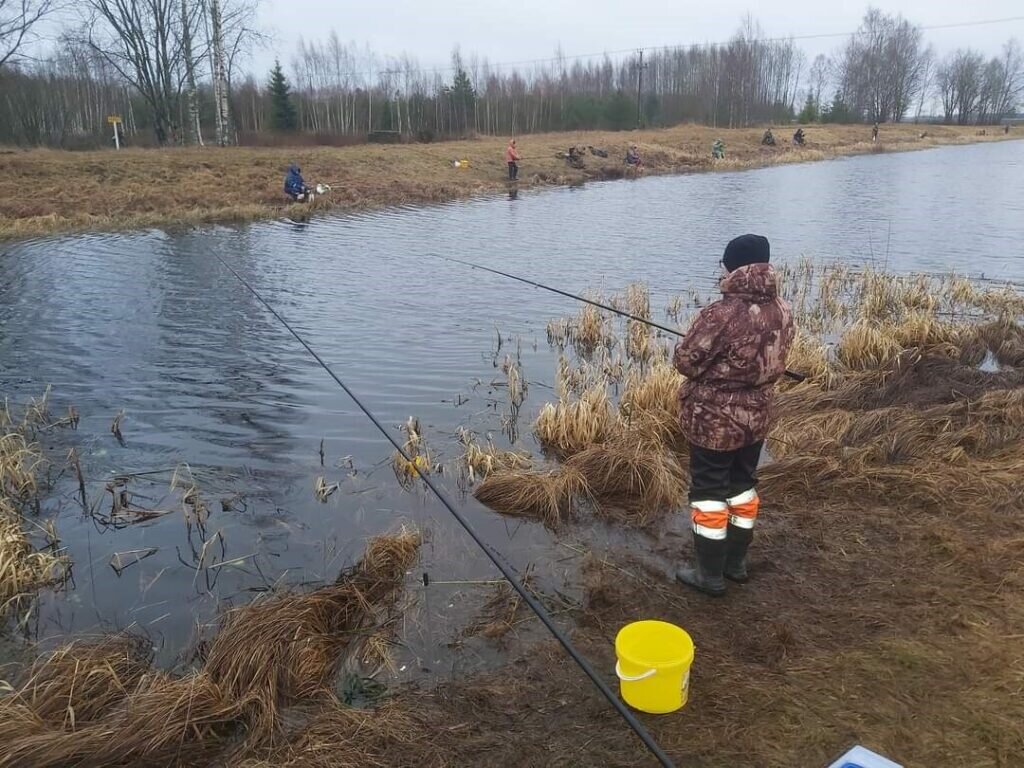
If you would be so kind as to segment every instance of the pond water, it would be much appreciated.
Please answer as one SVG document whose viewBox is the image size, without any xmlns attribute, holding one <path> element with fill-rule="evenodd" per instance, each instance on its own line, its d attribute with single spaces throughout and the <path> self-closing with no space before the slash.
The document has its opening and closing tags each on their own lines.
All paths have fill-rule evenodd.
<svg viewBox="0 0 1024 768">
<path fill-rule="evenodd" d="M 421 489 L 403 490 L 390 469 L 390 446 L 331 379 L 215 257 L 226 259 L 280 312 L 395 434 L 410 415 L 418 417 L 435 458 L 451 462 L 460 452 L 455 434 L 460 425 L 503 441 L 510 414 L 500 366 L 507 353 L 519 354 L 530 391 L 519 418 L 522 446 L 536 452 L 528 424 L 551 393 L 557 355 L 546 343 L 545 323 L 579 309 L 572 301 L 438 258 L 446 254 L 519 274 L 572 291 L 618 291 L 634 280 L 649 283 L 656 320 L 674 294 L 714 295 L 718 256 L 729 237 L 752 230 L 769 236 L 777 261 L 809 257 L 906 272 L 955 270 L 978 278 L 1024 283 L 1024 142 L 1016 141 L 731 173 L 649 178 L 418 208 L 395 208 L 359 215 L 186 231 L 56 237 L 5 245 L 0 261 L 0 393 L 19 403 L 52 385 L 55 412 L 73 403 L 83 417 L 76 433 L 51 432 L 43 437 L 55 455 L 78 444 L 94 512 L 108 514 L 112 496 L 103 488 L 115 475 L 142 472 L 128 483 L 133 503 L 169 514 L 117 528 L 103 525 L 74 499 L 78 484 L 65 472 L 49 504 L 74 564 L 74 584 L 41 599 L 31 632 L 42 638 L 130 627 L 149 633 L 164 663 L 172 663 L 225 605 L 240 604 L 270 585 L 309 585 L 331 580 L 362 551 L 366 538 L 409 520 L 431 533 L 415 576 L 427 571 L 433 581 L 492 580 L 498 575 L 440 504 Z M 541 526 L 503 519 L 460 491 L 454 474 L 440 480 L 478 530 L 520 571 L 533 564 L 538 581 L 572 598 L 580 550 L 595 545 L 592 532 L 571 531 L 556 539 Z M 439 584 L 423 591 L 421 620 L 401 632 L 409 668 L 451 674 L 467 660 L 450 647 L 487 593 L 480 586 Z M 187 465 L 211 512 L 202 532 L 186 525 L 180 494 L 169 493 L 172 470 Z M 155 552 L 118 573 L 109 562 L 123 552 Z M 341 487 L 323 503 L 314 498 L 314 484 L 319 476 Z M 604 531 L 621 545 L 646 546 L 642 536 Z M 110 433 L 111 420 L 123 409 L 123 445 Z"/>
</svg>

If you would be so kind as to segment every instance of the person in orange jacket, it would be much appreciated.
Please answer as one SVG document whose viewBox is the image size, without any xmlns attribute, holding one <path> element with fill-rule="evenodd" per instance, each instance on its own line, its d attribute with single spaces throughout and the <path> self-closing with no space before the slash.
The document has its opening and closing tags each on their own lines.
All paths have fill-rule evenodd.
<svg viewBox="0 0 1024 768">
<path fill-rule="evenodd" d="M 513 137 L 510 141 L 505 153 L 505 158 L 508 168 L 508 177 L 510 181 L 516 181 L 518 177 L 518 161 L 520 158 L 516 146 L 516 141 Z"/>
</svg>

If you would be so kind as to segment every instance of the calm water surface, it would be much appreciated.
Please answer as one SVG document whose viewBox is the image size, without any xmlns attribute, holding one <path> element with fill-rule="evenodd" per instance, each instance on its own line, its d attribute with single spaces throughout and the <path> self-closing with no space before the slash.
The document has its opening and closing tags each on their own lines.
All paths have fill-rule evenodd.
<svg viewBox="0 0 1024 768">
<path fill-rule="evenodd" d="M 493 386 L 506 353 L 519 354 L 531 389 L 520 418 L 523 447 L 536 451 L 527 425 L 550 393 L 557 356 L 545 343 L 545 323 L 578 308 L 567 300 L 437 258 L 450 254 L 573 290 L 618 291 L 634 279 L 648 282 L 656 315 L 675 293 L 713 294 L 718 256 L 727 238 L 749 230 L 769 236 L 776 260 L 810 257 L 906 271 L 956 271 L 991 280 L 1024 282 L 1024 141 L 858 158 L 737 173 L 651 178 L 421 208 L 397 208 L 361 215 L 188 231 L 59 237 L 7 245 L 0 261 L 0 393 L 20 402 L 52 385 L 55 412 L 73 402 L 83 417 L 77 432 L 45 435 L 54 452 L 79 445 L 94 509 L 110 512 L 105 485 L 115 474 L 147 472 L 129 483 L 135 503 L 170 514 L 114 530 L 99 524 L 74 501 L 75 484 L 65 474 L 49 503 L 76 568 L 68 591 L 43 597 L 32 631 L 41 638 L 133 627 L 149 633 L 164 662 L 171 664 L 224 605 L 244 602 L 269 585 L 308 585 L 331 579 L 360 553 L 367 537 L 411 520 L 431 534 L 410 585 L 425 570 L 436 581 L 497 578 L 494 571 L 438 503 L 420 490 L 402 491 L 391 471 L 389 445 L 301 347 L 214 257 L 226 259 L 277 308 L 388 426 L 417 415 L 436 459 L 454 460 L 458 426 L 501 437 L 509 409 L 504 391 Z M 590 547 L 592 532 L 571 531 L 556 541 L 540 526 L 505 520 L 460 493 L 454 475 L 442 481 L 476 526 L 520 571 L 533 563 L 539 582 L 572 598 L 578 590 L 578 548 Z M 418 619 L 403 628 L 405 667 L 449 674 L 488 655 L 485 646 L 450 649 L 486 592 L 481 586 L 438 585 L 418 592 Z M 179 494 L 169 493 L 171 469 L 187 464 L 211 509 L 204 532 L 187 528 Z M 108 563 L 118 552 L 158 550 L 119 575 Z M 341 488 L 323 504 L 314 499 L 313 484 L 321 474 Z M 112 437 L 109 423 L 123 409 L 124 446 Z M 194 570 L 205 543 L 210 570 Z M 636 534 L 626 544 L 646 546 Z"/>
</svg>

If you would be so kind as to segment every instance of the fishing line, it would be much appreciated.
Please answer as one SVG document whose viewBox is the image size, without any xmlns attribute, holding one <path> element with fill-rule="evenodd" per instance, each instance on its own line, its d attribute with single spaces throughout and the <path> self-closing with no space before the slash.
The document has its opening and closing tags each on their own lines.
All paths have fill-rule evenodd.
<svg viewBox="0 0 1024 768">
<path fill-rule="evenodd" d="M 423 473 L 402 446 L 358 397 L 294 328 L 263 297 L 255 288 L 218 254 L 213 253 L 218 260 L 289 332 L 344 391 L 402 457 L 409 463 L 427 486 L 487 556 L 504 577 L 601 693 L 607 699 L 664 768 L 675 768 L 674 764 L 643 725 L 618 698 L 557 626 L 544 608 L 516 577 L 512 570 L 502 562 L 503 558 L 486 542 L 427 475 Z"/>
<path fill-rule="evenodd" d="M 681 331 L 649 320 L 600 302 L 556 288 L 545 285 L 532 280 L 456 258 L 433 254 L 445 260 L 505 277 L 591 305 L 646 325 L 678 337 L 686 335 Z M 806 377 L 799 373 L 787 370 L 783 374 L 797 382 L 803 382 Z"/>
</svg>

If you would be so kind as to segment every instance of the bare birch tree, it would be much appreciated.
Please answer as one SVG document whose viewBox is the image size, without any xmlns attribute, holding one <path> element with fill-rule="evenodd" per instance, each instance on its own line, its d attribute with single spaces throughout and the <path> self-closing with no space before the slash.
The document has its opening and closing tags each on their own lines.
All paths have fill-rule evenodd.
<svg viewBox="0 0 1024 768">
<path fill-rule="evenodd" d="M 176 0 L 82 0 L 87 14 L 82 40 L 136 89 L 152 111 L 154 136 L 159 145 L 177 141 L 180 133 L 178 110 L 180 96 L 187 77 L 186 56 L 186 40 L 193 40 L 201 15 L 200 5 L 187 2 L 183 11 Z"/>
<path fill-rule="evenodd" d="M 16 57 L 23 46 L 31 40 L 35 26 L 54 9 L 53 0 L 0 0 L 0 68 Z"/>
</svg>

